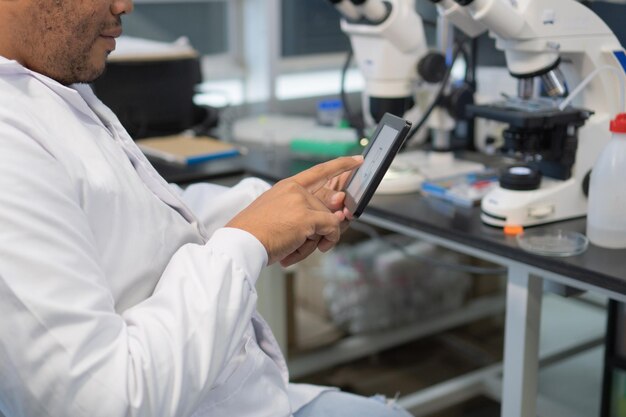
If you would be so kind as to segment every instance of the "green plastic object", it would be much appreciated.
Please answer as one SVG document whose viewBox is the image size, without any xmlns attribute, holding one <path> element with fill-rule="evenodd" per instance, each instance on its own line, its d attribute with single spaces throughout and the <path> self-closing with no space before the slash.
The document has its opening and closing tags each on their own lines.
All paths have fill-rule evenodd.
<svg viewBox="0 0 626 417">
<path fill-rule="evenodd" d="M 349 142 L 329 142 L 316 140 L 298 139 L 293 139 L 290 144 L 290 148 L 291 152 L 298 154 L 314 155 L 318 156 L 337 157 L 358 154 L 363 150 L 357 143 Z"/>
</svg>

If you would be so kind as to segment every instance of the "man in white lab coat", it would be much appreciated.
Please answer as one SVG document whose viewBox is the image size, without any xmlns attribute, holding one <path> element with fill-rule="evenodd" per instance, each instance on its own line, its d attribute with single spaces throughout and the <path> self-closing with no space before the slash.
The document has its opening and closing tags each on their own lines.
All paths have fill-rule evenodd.
<svg viewBox="0 0 626 417">
<path fill-rule="evenodd" d="M 295 264 L 317 248 L 326 251 L 336 243 L 346 222 L 342 194 L 333 190 L 362 159 L 341 158 L 316 167 L 271 187 L 259 180 L 249 179 L 230 189 L 206 185 L 191 186 L 180 195 L 155 172 L 112 113 L 83 85 L 99 76 L 121 30 L 121 15 L 132 10 L 131 0 L 0 0 L 0 414 L 7 416 L 220 416 L 224 417 L 267 416 L 406 416 L 406 412 L 376 401 L 308 385 L 289 384 L 285 362 L 268 326 L 256 312 L 255 280 L 266 263 Z"/>
</svg>

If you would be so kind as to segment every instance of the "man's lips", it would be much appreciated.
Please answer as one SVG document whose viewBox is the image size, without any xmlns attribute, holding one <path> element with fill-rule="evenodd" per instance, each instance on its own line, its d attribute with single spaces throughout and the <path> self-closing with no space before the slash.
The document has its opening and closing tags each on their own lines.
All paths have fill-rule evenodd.
<svg viewBox="0 0 626 417">
<path fill-rule="evenodd" d="M 112 29 L 102 32 L 100 35 L 100 36 L 110 38 L 116 38 L 122 35 L 122 29 L 120 28 L 114 28 L 116 29 Z"/>
</svg>

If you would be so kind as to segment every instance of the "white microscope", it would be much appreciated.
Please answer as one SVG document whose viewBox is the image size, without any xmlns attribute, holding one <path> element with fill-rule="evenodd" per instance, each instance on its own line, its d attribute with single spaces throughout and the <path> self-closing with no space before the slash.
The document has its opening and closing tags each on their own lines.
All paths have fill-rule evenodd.
<svg viewBox="0 0 626 417">
<path fill-rule="evenodd" d="M 416 12 L 414 0 L 330 0 L 345 18 L 341 20 L 341 30 L 349 36 L 357 64 L 365 80 L 364 108 L 369 109 L 365 113 L 365 117 L 373 117 L 373 122 L 378 122 L 384 113 L 388 112 L 401 116 L 414 105 L 414 97 L 415 85 L 418 80 L 418 63 L 428 52 L 422 20 Z"/>
<path fill-rule="evenodd" d="M 518 80 L 518 97 L 485 106 L 471 106 L 470 113 L 476 116 L 500 121 L 510 124 L 504 135 L 507 150 L 521 162 L 506 170 L 501 179 L 500 186 L 483 198 L 481 219 L 486 223 L 497 226 L 513 225 L 528 226 L 542 224 L 586 215 L 587 205 L 585 185 L 588 181 L 588 175 L 597 157 L 610 138 L 609 121 L 616 114 L 623 111 L 623 82 L 626 65 L 626 55 L 620 43 L 605 23 L 588 8 L 573 0 L 430 0 L 436 3 L 439 11 L 469 36 L 476 36 L 487 29 L 496 40 L 496 47 L 504 51 L 509 73 Z M 541 79 L 543 96 L 539 98 L 533 82 Z"/>
<path fill-rule="evenodd" d="M 368 125 L 373 125 L 387 112 L 400 116 L 416 112 L 415 97 L 419 79 L 431 83 L 440 83 L 446 70 L 445 58 L 441 54 L 429 53 L 422 21 L 415 8 L 415 0 L 330 0 L 342 15 L 341 30 L 349 36 L 357 64 L 365 80 L 365 91 L 363 95 L 364 115 Z M 423 179 L 480 170 L 484 166 L 472 162 L 455 160 L 450 152 L 437 152 L 409 151 L 398 155 L 377 190 L 378 194 L 411 192 L 419 190 Z M 439 130 L 451 131 L 455 123 L 442 111 L 435 111 L 429 126 Z"/>
</svg>

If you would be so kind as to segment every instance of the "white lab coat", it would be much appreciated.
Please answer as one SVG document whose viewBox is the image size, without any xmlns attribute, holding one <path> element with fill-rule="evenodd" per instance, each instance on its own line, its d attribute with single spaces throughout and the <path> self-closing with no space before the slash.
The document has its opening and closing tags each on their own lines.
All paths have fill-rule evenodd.
<svg viewBox="0 0 626 417">
<path fill-rule="evenodd" d="M 195 216 L 171 187 L 151 167 L 108 108 L 85 85 L 68 88 L 0 56 L 0 412 L 12 417 L 25 416 L 93 417 L 141 416 L 286 417 L 324 390 L 320 387 L 290 384 L 284 359 L 268 327 L 256 312 L 255 282 L 268 257 L 261 243 L 245 231 L 221 227 L 233 215 L 268 188 L 261 180 L 248 179 L 231 189 L 192 187 L 181 198 L 188 198 L 199 217 Z"/>
</svg>

